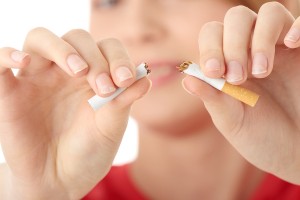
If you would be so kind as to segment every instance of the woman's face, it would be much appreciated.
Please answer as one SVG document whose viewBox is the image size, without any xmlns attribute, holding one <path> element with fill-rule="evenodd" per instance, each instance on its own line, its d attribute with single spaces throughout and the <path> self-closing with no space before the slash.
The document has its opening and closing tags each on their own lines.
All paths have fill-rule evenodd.
<svg viewBox="0 0 300 200">
<path fill-rule="evenodd" d="M 178 72 L 176 68 L 182 61 L 190 60 L 198 63 L 198 34 L 200 29 L 203 24 L 209 21 L 223 21 L 224 13 L 235 4 L 228 0 L 91 0 L 91 10 L 90 31 L 95 40 L 111 37 L 118 38 L 128 50 L 130 56 L 136 65 L 142 62 L 147 62 L 152 71 L 149 77 L 153 84 L 151 92 L 134 104 L 132 111 L 133 117 L 143 126 L 159 129 L 163 129 L 169 132 L 184 132 L 188 129 L 192 129 L 203 127 L 208 122 L 209 118 L 200 99 L 194 97 L 186 92 L 181 85 L 181 81 L 184 76 Z"/>
</svg>

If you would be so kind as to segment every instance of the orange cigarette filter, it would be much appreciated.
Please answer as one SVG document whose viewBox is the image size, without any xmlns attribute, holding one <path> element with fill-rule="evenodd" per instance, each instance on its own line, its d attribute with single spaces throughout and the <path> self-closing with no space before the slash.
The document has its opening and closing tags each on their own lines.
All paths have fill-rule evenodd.
<svg viewBox="0 0 300 200">
<path fill-rule="evenodd" d="M 215 79 L 209 78 L 204 75 L 200 69 L 200 66 L 192 62 L 188 61 L 187 61 L 185 62 L 184 62 L 178 67 L 179 71 L 190 75 L 200 79 L 214 87 L 219 90 L 250 106 L 254 107 L 259 99 L 259 95 L 254 92 L 240 86 L 230 84 L 230 83 L 226 82 L 226 80 L 221 78 L 217 79 Z"/>
</svg>

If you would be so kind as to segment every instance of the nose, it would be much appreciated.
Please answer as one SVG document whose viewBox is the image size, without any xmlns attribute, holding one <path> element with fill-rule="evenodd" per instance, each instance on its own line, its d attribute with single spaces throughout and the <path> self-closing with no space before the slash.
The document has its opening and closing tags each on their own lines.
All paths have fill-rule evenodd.
<svg viewBox="0 0 300 200">
<path fill-rule="evenodd" d="M 162 15 L 163 15 L 163 11 L 155 1 L 136 0 L 134 5 L 128 5 L 126 18 L 125 21 L 128 22 L 123 24 L 123 34 L 122 32 L 124 42 L 128 43 L 133 45 L 139 43 L 150 43 L 157 42 L 165 36 L 167 32 L 166 27 L 164 23 Z"/>
</svg>

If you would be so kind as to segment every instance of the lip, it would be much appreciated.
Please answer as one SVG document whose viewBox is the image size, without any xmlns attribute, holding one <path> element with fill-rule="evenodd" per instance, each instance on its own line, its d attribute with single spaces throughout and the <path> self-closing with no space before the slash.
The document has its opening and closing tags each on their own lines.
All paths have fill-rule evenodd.
<svg viewBox="0 0 300 200">
<path fill-rule="evenodd" d="M 179 61 L 151 61 L 146 63 L 148 64 L 148 65 L 151 71 L 150 75 L 149 73 L 149 78 L 152 82 L 152 85 L 153 87 L 162 86 L 170 82 L 174 79 L 181 75 L 180 74 L 176 67 L 180 65 L 181 62 Z"/>
</svg>

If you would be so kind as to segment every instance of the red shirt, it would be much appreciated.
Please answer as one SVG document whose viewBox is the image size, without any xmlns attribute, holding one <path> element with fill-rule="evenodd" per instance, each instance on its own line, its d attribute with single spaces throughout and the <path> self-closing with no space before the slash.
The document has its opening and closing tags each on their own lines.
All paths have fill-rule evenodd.
<svg viewBox="0 0 300 200">
<path fill-rule="evenodd" d="M 130 179 L 128 175 L 128 164 L 123 166 L 114 166 L 103 180 L 85 197 L 84 196 L 83 200 L 148 200 L 145 196 L 138 191 L 134 184 Z M 252 198 L 248 200 L 300 200 L 300 186 L 297 186 L 284 181 L 272 175 L 268 174 L 257 189 Z"/>
</svg>

